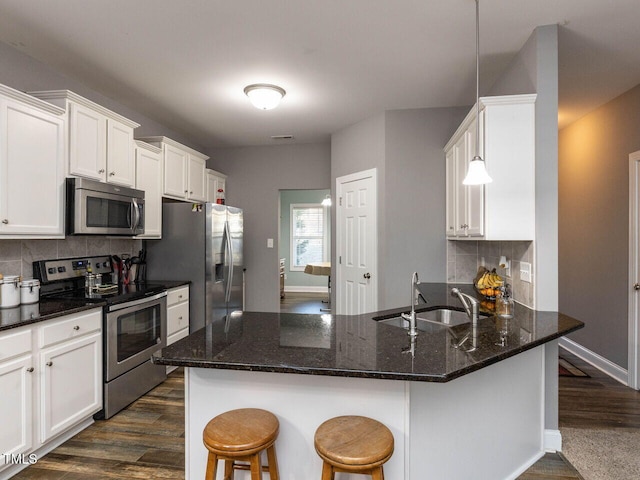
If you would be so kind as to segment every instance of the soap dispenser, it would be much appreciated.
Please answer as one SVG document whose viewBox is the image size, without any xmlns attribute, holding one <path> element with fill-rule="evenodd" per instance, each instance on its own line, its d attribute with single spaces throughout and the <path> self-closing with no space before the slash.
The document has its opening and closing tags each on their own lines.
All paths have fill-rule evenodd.
<svg viewBox="0 0 640 480">
<path fill-rule="evenodd" d="M 501 317 L 506 318 L 512 318 L 514 310 L 514 302 L 511 296 L 511 290 L 509 284 L 504 284 L 506 285 L 500 288 L 500 293 L 496 299 L 496 314 Z"/>
</svg>

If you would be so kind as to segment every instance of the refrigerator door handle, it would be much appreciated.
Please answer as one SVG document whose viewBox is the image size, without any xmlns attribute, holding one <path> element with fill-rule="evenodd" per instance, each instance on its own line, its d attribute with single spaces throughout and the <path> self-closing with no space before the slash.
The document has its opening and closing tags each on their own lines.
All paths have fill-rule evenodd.
<svg viewBox="0 0 640 480">
<path fill-rule="evenodd" d="M 229 266 L 226 289 L 225 294 L 225 302 L 227 303 L 230 301 L 231 289 L 233 277 L 233 266 L 234 262 L 233 255 L 233 249 L 232 245 L 230 232 L 229 225 L 228 221 L 225 221 L 225 233 L 228 252 L 228 258 Z"/>
</svg>

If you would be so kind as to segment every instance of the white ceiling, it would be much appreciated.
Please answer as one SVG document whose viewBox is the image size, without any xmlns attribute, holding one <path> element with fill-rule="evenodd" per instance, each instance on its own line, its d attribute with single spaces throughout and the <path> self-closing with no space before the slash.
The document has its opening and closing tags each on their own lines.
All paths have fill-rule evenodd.
<svg viewBox="0 0 640 480">
<path fill-rule="evenodd" d="M 272 144 L 271 135 L 293 134 L 297 143 L 328 141 L 330 134 L 383 110 L 471 105 L 475 96 L 475 2 L 471 0 L 0 0 L 0 40 L 76 79 L 95 90 L 154 119 L 208 147 Z M 564 126 L 640 82 L 640 0 L 480 0 L 481 90 L 489 87 L 538 25 L 560 24 L 560 122 Z M 251 106 L 242 89 L 250 83 L 276 83 L 288 91 L 279 108 L 262 112 Z"/>
</svg>

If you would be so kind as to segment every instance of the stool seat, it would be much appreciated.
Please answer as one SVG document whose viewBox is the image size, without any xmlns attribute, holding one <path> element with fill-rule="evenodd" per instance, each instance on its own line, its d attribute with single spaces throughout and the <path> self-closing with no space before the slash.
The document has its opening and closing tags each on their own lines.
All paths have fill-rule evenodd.
<svg viewBox="0 0 640 480">
<path fill-rule="evenodd" d="M 225 479 L 233 479 L 233 471 L 238 469 L 251 471 L 251 480 L 261 480 L 263 470 L 269 473 L 271 480 L 278 480 L 278 469 L 274 443 L 279 433 L 279 423 L 277 417 L 266 410 L 250 408 L 229 411 L 221 414 L 209 421 L 203 432 L 203 443 L 209 452 L 206 477 L 207 480 L 215 480 L 218 460 L 225 460 Z M 267 453 L 268 465 L 263 467 L 260 460 L 260 453 L 265 449 Z"/>
<path fill-rule="evenodd" d="M 379 470 L 382 476 L 381 467 L 391 456 L 394 450 L 394 441 L 393 436 L 389 429 L 381 423 L 370 418 L 359 416 L 342 416 L 330 419 L 319 426 L 316 432 L 314 440 L 315 449 L 321 458 L 332 466 L 332 470 L 371 474 L 375 470 Z"/>
</svg>

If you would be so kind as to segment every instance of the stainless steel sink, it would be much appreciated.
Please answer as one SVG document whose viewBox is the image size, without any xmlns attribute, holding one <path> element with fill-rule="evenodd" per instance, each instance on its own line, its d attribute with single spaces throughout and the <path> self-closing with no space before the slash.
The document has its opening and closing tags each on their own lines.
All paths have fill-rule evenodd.
<svg viewBox="0 0 640 480">
<path fill-rule="evenodd" d="M 433 325 L 451 327 L 467 323 L 470 323 L 470 319 L 465 312 L 451 309 L 441 308 L 440 309 L 418 312 L 416 316 L 416 326 L 418 330 L 425 331 L 433 331 Z M 401 317 L 384 318 L 379 317 L 373 319 L 381 323 L 404 328 L 409 328 L 409 322 Z M 481 317 L 488 314 L 481 313 Z"/>
</svg>

